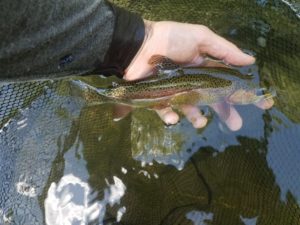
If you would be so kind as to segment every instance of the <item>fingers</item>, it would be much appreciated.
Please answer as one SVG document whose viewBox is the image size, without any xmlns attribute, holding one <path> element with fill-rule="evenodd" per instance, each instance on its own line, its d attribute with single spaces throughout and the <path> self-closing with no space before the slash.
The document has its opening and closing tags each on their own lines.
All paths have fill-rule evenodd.
<svg viewBox="0 0 300 225">
<path fill-rule="evenodd" d="M 186 116 L 187 120 L 191 122 L 193 126 L 197 129 L 205 127 L 207 123 L 207 118 L 202 115 L 202 114 L 197 107 L 190 105 L 183 105 L 185 106 L 181 106 L 180 111 Z M 171 125 L 175 124 L 179 121 L 179 117 L 177 113 L 176 113 L 169 107 L 163 109 L 157 110 L 156 111 L 159 116 L 167 125 Z"/>
<path fill-rule="evenodd" d="M 225 103 L 218 103 L 211 105 L 211 107 L 217 113 L 220 118 L 227 126 L 230 130 L 235 131 L 239 130 L 242 126 L 243 122 L 241 117 L 234 107 L 232 105 Z M 257 103 L 255 103 L 256 106 L 264 110 L 269 109 L 274 105 L 274 101 L 272 97 L 268 99 L 264 99 Z"/>
<path fill-rule="evenodd" d="M 230 130 L 235 131 L 239 130 L 242 126 L 242 119 L 236 110 L 230 105 L 229 104 L 225 105 L 221 103 L 218 103 L 211 106 L 219 116 L 222 121 L 227 125 Z M 196 106 L 188 105 L 183 105 L 180 110 L 184 114 L 188 121 L 190 121 L 195 128 L 198 129 L 205 127 L 207 124 L 207 118 L 203 115 L 202 114 Z M 157 110 L 156 111 L 161 119 L 167 124 L 170 125 L 176 124 L 179 120 L 179 116 L 169 107 L 163 109 Z"/>
<path fill-rule="evenodd" d="M 232 105 L 225 103 L 217 103 L 210 106 L 217 113 L 219 117 L 227 126 L 231 131 L 236 131 L 242 128 L 243 122 L 241 117 L 237 111 Z M 197 129 L 205 127 L 207 124 L 207 119 L 200 111 L 196 106 L 188 105 L 183 105 L 180 110 L 184 114 L 188 121 L 190 121 L 195 128 Z M 170 106 L 165 109 L 156 110 L 159 116 L 166 124 L 171 125 L 178 123 L 179 119 L 178 114 L 173 111 Z M 269 99 L 265 99 L 256 104 L 256 106 L 262 109 L 268 109 L 272 107 L 275 101 L 271 98 Z"/>
<path fill-rule="evenodd" d="M 156 110 L 156 111 L 159 116 L 164 122 L 165 124 L 169 125 L 173 125 L 177 123 L 178 123 L 179 119 L 179 118 L 178 114 L 174 112 L 171 108 L 172 107 L 167 107 L 167 108 Z"/>
<path fill-rule="evenodd" d="M 191 122 L 196 129 L 197 127 L 197 129 L 205 127 L 207 123 L 207 118 L 204 116 L 202 114 L 199 109 L 195 106 L 189 105 L 185 105 L 181 107 L 181 109 L 182 113 L 186 116 L 187 120 Z"/>
<path fill-rule="evenodd" d="M 203 32 L 206 37 L 204 42 L 203 40 L 203 45 L 200 45 L 199 50 L 200 53 L 205 53 L 216 58 L 221 59 L 227 63 L 238 66 L 249 65 L 254 63 L 255 62 L 255 58 L 241 51 L 237 46 L 218 35 L 213 32 L 207 28 Z"/>
<path fill-rule="evenodd" d="M 225 123 L 230 130 L 235 131 L 239 130 L 242 126 L 242 119 L 238 112 L 236 110 L 232 105 L 224 103 L 218 103 L 211 105 L 211 106 L 215 112 L 219 115 L 220 119 Z"/>
</svg>

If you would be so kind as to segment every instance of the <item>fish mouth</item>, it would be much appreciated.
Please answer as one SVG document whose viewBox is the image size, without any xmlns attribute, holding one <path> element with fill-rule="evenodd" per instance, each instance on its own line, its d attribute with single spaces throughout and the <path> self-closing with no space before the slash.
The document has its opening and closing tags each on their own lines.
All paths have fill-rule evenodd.
<svg viewBox="0 0 300 225">
<path fill-rule="evenodd" d="M 277 96 L 276 90 L 275 89 L 271 87 L 272 88 L 266 89 L 268 88 L 259 88 L 255 89 L 255 95 L 260 98 L 267 99 L 272 98 Z"/>
</svg>

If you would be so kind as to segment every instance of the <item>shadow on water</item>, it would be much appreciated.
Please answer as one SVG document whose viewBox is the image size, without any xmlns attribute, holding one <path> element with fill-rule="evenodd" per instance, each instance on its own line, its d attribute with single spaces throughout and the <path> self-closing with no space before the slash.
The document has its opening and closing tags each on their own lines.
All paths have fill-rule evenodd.
<svg viewBox="0 0 300 225">
<path fill-rule="evenodd" d="M 30 84 L 6 84 L 0 86 L 1 103 L 0 108 L 0 224 L 113 224 L 144 225 L 169 224 L 260 225 L 279 224 L 288 225 L 300 224 L 300 167 L 298 161 L 300 154 L 299 97 L 300 84 L 299 71 L 300 34 L 299 19 L 295 11 L 297 2 L 292 8 L 282 1 L 167 1 L 127 1 L 115 0 L 114 2 L 142 14 L 146 19 L 167 19 L 205 24 L 243 48 L 256 54 L 257 78 L 261 86 L 274 87 L 278 94 L 274 108 L 263 111 L 251 105 L 236 107 L 244 120 L 243 128 L 237 132 L 231 132 L 225 127 L 214 113 L 210 111 L 208 127 L 197 131 L 184 118 L 175 126 L 166 127 L 154 112 L 146 109 L 135 110 L 122 120 L 114 120 L 115 104 L 89 105 L 90 97 L 70 80 Z M 85 81 L 96 86 L 110 84 L 113 78 L 87 77 Z"/>
</svg>

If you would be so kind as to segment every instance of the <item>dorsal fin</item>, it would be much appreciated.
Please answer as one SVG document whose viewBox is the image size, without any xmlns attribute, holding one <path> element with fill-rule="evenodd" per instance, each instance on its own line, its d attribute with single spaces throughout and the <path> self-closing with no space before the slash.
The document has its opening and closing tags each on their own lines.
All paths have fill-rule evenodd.
<svg viewBox="0 0 300 225">
<path fill-rule="evenodd" d="M 161 55 L 152 55 L 148 62 L 148 64 L 155 66 L 155 65 L 160 64 L 167 60 L 168 60 L 170 59 L 166 57 Z"/>
<path fill-rule="evenodd" d="M 162 76 L 164 76 L 168 74 L 168 76 L 172 75 L 175 72 L 181 67 L 173 61 L 167 57 L 160 55 L 154 55 L 149 59 L 148 63 L 152 66 L 154 66 L 153 75 Z"/>
<path fill-rule="evenodd" d="M 154 55 L 149 59 L 148 63 L 153 66 L 157 66 L 160 68 L 158 69 L 171 70 L 178 69 L 179 67 L 179 65 L 177 64 L 169 58 L 161 55 Z"/>
</svg>

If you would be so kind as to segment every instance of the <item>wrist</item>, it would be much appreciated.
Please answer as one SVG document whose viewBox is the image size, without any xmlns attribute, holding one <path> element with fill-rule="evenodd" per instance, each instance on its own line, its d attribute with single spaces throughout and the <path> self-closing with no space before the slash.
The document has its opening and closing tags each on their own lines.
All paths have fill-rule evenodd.
<svg viewBox="0 0 300 225">
<path fill-rule="evenodd" d="M 149 48 L 147 47 L 152 35 L 153 31 L 153 27 L 156 22 L 151 21 L 143 19 L 144 25 L 144 38 L 142 43 L 139 49 L 136 53 L 131 62 L 128 66 L 126 70 L 130 67 L 130 66 L 135 60 L 137 58 L 142 54 L 145 52 L 145 48 Z"/>
<path fill-rule="evenodd" d="M 153 66 L 148 63 L 150 58 L 154 55 L 166 55 L 169 31 L 168 28 L 164 24 L 164 22 L 157 22 L 146 20 L 144 20 L 145 32 L 145 37 L 143 43 L 141 47 L 133 59 L 130 64 L 126 69 L 124 79 L 128 80 L 132 80 L 139 79 L 146 77 L 152 74 Z"/>
<path fill-rule="evenodd" d="M 116 75 L 120 77 L 124 75 L 125 70 L 141 47 L 144 41 L 145 35 L 145 26 L 144 22 L 141 17 L 136 14 L 127 11 L 123 9 L 113 5 L 111 5 L 115 18 L 114 32 L 112 38 L 110 46 L 102 63 L 101 62 L 96 71 L 104 75 Z"/>
</svg>

